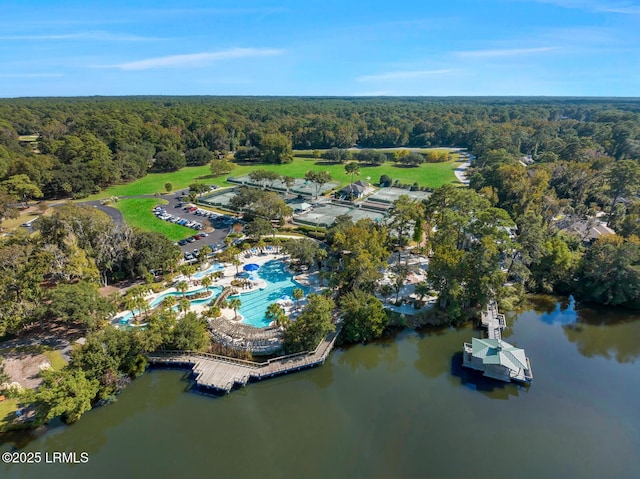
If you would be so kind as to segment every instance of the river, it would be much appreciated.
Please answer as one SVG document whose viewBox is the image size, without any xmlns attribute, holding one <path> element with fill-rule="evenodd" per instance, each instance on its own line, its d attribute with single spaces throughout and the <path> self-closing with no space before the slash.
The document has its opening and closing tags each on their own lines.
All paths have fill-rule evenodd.
<svg viewBox="0 0 640 479">
<path fill-rule="evenodd" d="M 114 404 L 91 411 L 72 427 L 58 426 L 41 433 L 5 437 L 1 450 L 88 453 L 87 464 L 66 465 L 58 464 L 0 465 L 0 478 L 86 478 L 99 479 L 155 477 L 260 478 L 453 477 L 478 478 L 640 478 L 640 315 L 604 309 L 579 308 L 547 298 L 536 298 L 528 310 L 506 316 L 509 324 L 503 339 L 524 348 L 530 358 L 535 379 L 530 387 L 488 382 L 460 367 L 462 343 L 482 333 L 469 326 L 417 333 L 408 330 L 380 343 L 335 350 L 323 367 L 254 384 L 217 399 L 189 392 L 188 374 L 177 370 L 153 370 L 129 385 Z"/>
</svg>

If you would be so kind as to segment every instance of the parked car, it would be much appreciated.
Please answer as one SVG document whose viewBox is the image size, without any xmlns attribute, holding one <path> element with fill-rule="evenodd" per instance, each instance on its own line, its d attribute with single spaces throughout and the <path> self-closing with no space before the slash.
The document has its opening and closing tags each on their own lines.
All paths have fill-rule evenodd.
<svg viewBox="0 0 640 479">
<path fill-rule="evenodd" d="M 186 241 L 190 243 L 192 243 L 196 241 L 196 239 L 192 236 L 187 238 L 186 237 Z"/>
<path fill-rule="evenodd" d="M 183 246 L 187 244 L 187 240 L 186 239 L 182 239 L 178 241 L 178 245 Z"/>
</svg>

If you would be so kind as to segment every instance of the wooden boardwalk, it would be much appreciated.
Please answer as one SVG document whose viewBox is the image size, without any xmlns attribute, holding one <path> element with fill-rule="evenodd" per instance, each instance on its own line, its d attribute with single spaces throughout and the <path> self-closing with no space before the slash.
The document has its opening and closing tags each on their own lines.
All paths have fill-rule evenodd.
<svg viewBox="0 0 640 479">
<path fill-rule="evenodd" d="M 506 328 L 506 323 L 504 314 L 499 313 L 496 301 L 492 299 L 488 302 L 487 310 L 481 312 L 481 325 L 487 328 L 488 338 L 502 340 L 502 330 Z"/>
<path fill-rule="evenodd" d="M 513 380 L 530 384 L 533 378 L 530 361 L 526 356 L 523 349 L 515 348 L 508 343 L 502 341 L 502 332 L 506 327 L 505 315 L 498 312 L 498 307 L 495 299 L 490 299 L 486 310 L 481 312 L 481 325 L 487 328 L 487 335 L 489 340 L 496 340 L 495 351 L 502 351 L 507 348 L 505 352 L 497 355 L 490 352 L 480 350 L 476 353 L 472 344 L 465 342 L 463 346 L 463 366 L 483 372 L 484 376 L 508 382 Z M 492 361 L 487 361 L 485 356 L 491 356 Z M 501 359 L 500 354 L 506 355 L 506 360 Z M 518 354 L 519 350 L 523 357 L 519 357 L 513 354 Z M 526 363 L 526 367 L 516 365 Z M 500 359 L 497 363 L 495 358 Z"/>
<path fill-rule="evenodd" d="M 235 386 L 244 386 L 251 380 L 260 380 L 323 364 L 334 346 L 341 329 L 341 324 L 337 324 L 335 330 L 327 335 L 319 344 L 315 350 L 272 359 L 264 363 L 258 363 L 206 353 L 187 351 L 164 351 L 147 354 L 149 364 L 170 364 L 191 367 L 196 377 L 195 379 L 197 386 L 222 392 L 228 392 Z"/>
</svg>

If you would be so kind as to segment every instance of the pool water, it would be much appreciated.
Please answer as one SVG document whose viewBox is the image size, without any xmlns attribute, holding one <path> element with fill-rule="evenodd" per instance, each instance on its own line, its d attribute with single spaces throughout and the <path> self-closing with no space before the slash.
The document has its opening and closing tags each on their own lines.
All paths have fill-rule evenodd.
<svg viewBox="0 0 640 479">
<path fill-rule="evenodd" d="M 202 304 L 210 301 L 219 295 L 222 290 L 222 288 L 218 286 L 211 286 L 207 289 L 214 295 L 197 299 L 191 301 L 191 304 Z M 175 291 L 164 293 L 157 297 L 149 303 L 151 309 L 155 308 L 162 303 L 164 299 L 170 296 L 178 297 L 182 297 L 182 292 Z M 133 313 L 131 311 L 119 318 L 119 324 L 127 324 L 133 318 Z M 202 293 L 206 288 L 201 288 L 196 290 L 190 291 L 185 293 L 186 297 L 192 296 L 198 293 Z M 137 309 L 134 313 L 138 314 Z M 176 305 L 173 309 L 177 309 Z"/>
<path fill-rule="evenodd" d="M 293 279 L 293 275 L 285 270 L 285 265 L 283 261 L 273 260 L 262 265 L 258 271 L 253 274 L 264 280 L 268 284 L 264 289 L 240 294 L 241 306 L 238 312 L 244 317 L 243 323 L 258 327 L 267 327 L 270 321 L 265 318 L 265 313 L 269 305 L 279 300 L 282 296 L 287 295 L 292 298 L 292 293 L 295 288 L 299 288 L 303 290 L 306 296 L 310 289 L 298 283 Z"/>
<path fill-rule="evenodd" d="M 215 272 L 224 270 L 224 266 L 223 265 L 219 263 L 214 263 L 216 264 L 213 264 L 207 269 L 203 271 L 199 271 L 193 274 L 193 278 L 197 279 L 201 279 L 207 275 L 211 274 Z"/>
</svg>

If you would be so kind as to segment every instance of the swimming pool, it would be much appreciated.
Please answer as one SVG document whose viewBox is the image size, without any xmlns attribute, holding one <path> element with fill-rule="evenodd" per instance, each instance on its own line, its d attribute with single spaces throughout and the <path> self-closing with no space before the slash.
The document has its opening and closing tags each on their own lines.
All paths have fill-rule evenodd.
<svg viewBox="0 0 640 479">
<path fill-rule="evenodd" d="M 213 263 L 208 269 L 203 271 L 199 271 L 193 274 L 193 278 L 197 279 L 201 279 L 207 275 L 211 274 L 215 272 L 224 270 L 224 266 L 222 264 L 218 263 Z"/>
<path fill-rule="evenodd" d="M 210 301 L 219 295 L 222 290 L 222 288 L 218 286 L 211 286 L 207 288 L 212 294 L 211 296 L 195 299 L 191 301 L 191 304 L 202 304 Z M 177 291 L 172 292 L 167 292 L 160 295 L 149 303 L 150 308 L 153 309 L 160 305 L 164 299 L 170 296 L 178 297 L 182 297 L 182 293 Z M 118 319 L 120 324 L 128 324 L 131 319 L 132 319 L 134 312 L 130 311 Z M 191 296 L 205 291 L 205 288 L 200 288 L 196 290 L 186 292 L 185 295 L 187 299 Z M 173 309 L 178 309 L 175 305 Z M 137 310 L 134 313 L 139 314 Z"/>
<path fill-rule="evenodd" d="M 287 295 L 292 297 L 292 293 L 295 288 L 299 288 L 303 290 L 306 295 L 310 289 L 298 283 L 293 279 L 293 275 L 284 269 L 285 265 L 283 261 L 277 260 L 267 262 L 255 273 L 268 284 L 264 289 L 246 293 L 242 293 L 238 296 L 241 301 L 241 305 L 239 312 L 243 317 L 243 323 L 260 328 L 268 326 L 269 322 L 265 317 L 265 313 L 269 305 L 279 300 L 282 296 Z"/>
</svg>

